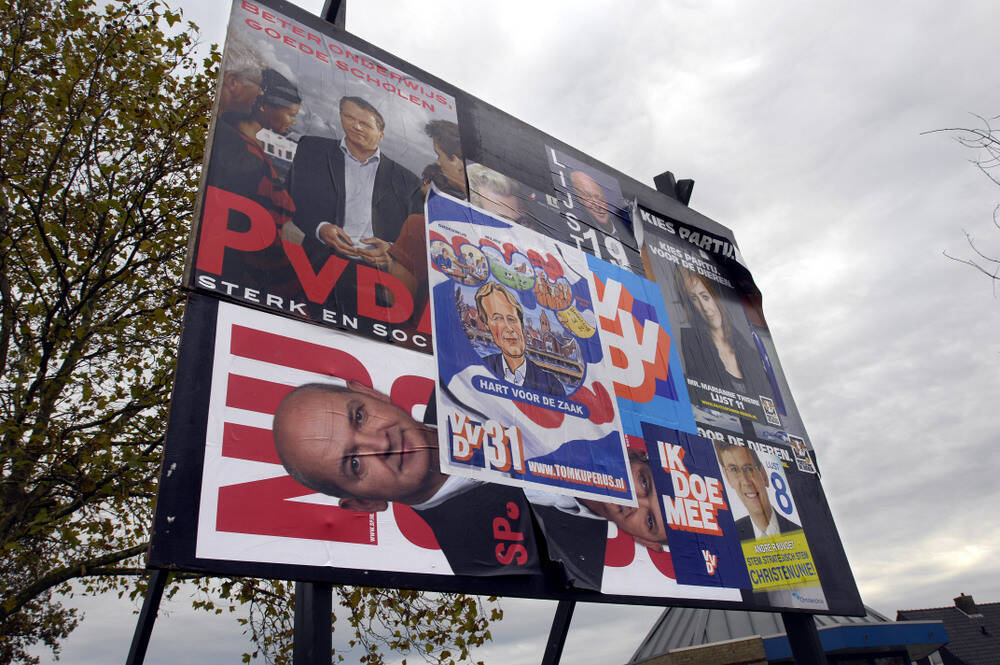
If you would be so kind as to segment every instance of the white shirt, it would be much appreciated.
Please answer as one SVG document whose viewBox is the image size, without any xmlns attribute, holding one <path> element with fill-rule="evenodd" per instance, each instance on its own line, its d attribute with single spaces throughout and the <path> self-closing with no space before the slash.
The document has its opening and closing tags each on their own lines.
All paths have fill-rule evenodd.
<svg viewBox="0 0 1000 665">
<path fill-rule="evenodd" d="M 523 361 L 519 367 L 514 371 L 512 373 L 508 366 L 507 359 L 502 356 L 502 364 L 505 380 L 515 385 L 519 386 L 523 386 L 528 361 L 527 358 L 523 358 Z"/>
<path fill-rule="evenodd" d="M 770 521 L 768 523 L 766 527 L 763 531 L 761 531 L 751 517 L 751 521 L 755 534 L 755 538 L 760 538 L 766 536 L 773 536 L 780 535 L 780 531 L 777 520 L 777 513 L 772 508 Z"/>
<path fill-rule="evenodd" d="M 410 507 L 415 510 L 429 509 L 437 506 L 452 498 L 461 494 L 479 485 L 483 484 L 483 481 L 451 475 L 446 478 L 444 483 L 433 496 L 421 504 L 411 504 Z"/>
<path fill-rule="evenodd" d="M 376 148 L 376 152 L 363 163 L 351 154 L 346 144 L 346 139 L 340 139 L 340 148 L 344 156 L 344 185 L 345 207 L 343 229 L 355 245 L 362 244 L 360 239 L 374 237 L 372 218 L 372 205 L 374 182 L 380 159 L 380 149 Z M 320 228 L 331 222 L 321 222 L 317 228 L 317 239 L 323 240 L 319 235 Z"/>
</svg>

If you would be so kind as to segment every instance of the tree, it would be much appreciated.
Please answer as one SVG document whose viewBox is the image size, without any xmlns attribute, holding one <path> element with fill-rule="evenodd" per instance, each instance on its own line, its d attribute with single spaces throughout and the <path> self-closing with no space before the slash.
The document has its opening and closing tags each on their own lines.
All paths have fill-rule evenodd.
<svg viewBox="0 0 1000 665">
<path fill-rule="evenodd" d="M 93 0 L 0 0 L 0 267 L 0 364 L 0 637 L 0 662 L 33 662 L 25 648 L 39 642 L 56 650 L 80 619 L 58 596 L 73 579 L 87 592 L 141 593 L 145 572 L 141 566 L 156 485 L 183 302 L 179 287 L 220 53 L 213 47 L 204 63 L 195 58 L 196 26 L 179 24 L 181 15 L 158 0 L 121 0 L 99 9 Z M 414 648 L 436 660 L 446 660 L 489 638 L 485 608 L 478 601 L 460 596 L 423 597 L 409 592 L 346 588 L 340 590 L 367 661 L 379 662 L 382 648 Z M 280 581 L 195 579 L 205 596 L 196 605 L 219 612 L 223 606 L 249 611 L 244 620 L 261 654 L 278 663 L 288 659 L 290 587 Z"/>
<path fill-rule="evenodd" d="M 930 133 L 945 132 L 950 133 L 959 144 L 974 151 L 976 155 L 970 160 L 987 178 L 1000 187 L 1000 137 L 991 125 L 999 116 L 988 118 L 976 115 L 982 126 L 972 128 L 943 128 Z M 965 230 L 966 239 L 973 256 L 966 258 L 958 257 L 945 252 L 945 256 L 951 259 L 970 266 L 993 280 L 994 285 L 1000 284 L 1000 255 L 995 256 L 983 251 L 971 233 Z M 993 210 L 993 224 L 1000 231 L 1000 203 Z"/>
</svg>

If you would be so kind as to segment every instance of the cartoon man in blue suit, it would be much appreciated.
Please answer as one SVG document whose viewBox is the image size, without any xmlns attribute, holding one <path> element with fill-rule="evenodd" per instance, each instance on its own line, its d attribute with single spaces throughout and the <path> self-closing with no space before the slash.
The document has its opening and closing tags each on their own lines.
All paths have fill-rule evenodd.
<svg viewBox="0 0 1000 665">
<path fill-rule="evenodd" d="M 535 391 L 559 397 L 565 397 L 565 390 L 555 375 L 544 369 L 527 357 L 523 321 L 524 317 L 522 305 L 502 284 L 487 281 L 477 292 L 475 298 L 479 318 L 488 328 L 496 345 L 500 348 L 501 352 L 485 357 L 482 362 L 498 377 L 502 377 L 508 382 Z"/>
</svg>

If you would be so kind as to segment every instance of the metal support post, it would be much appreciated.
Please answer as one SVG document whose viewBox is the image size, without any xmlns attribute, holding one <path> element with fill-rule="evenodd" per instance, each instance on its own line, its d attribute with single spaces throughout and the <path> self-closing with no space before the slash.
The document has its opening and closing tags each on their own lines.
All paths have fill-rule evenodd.
<svg viewBox="0 0 1000 665">
<path fill-rule="evenodd" d="M 326 583 L 295 582 L 295 589 L 293 665 L 331 665 L 332 639 L 332 584 Z"/>
<path fill-rule="evenodd" d="M 127 659 L 126 665 L 142 665 L 145 657 L 154 623 L 156 618 L 167 578 L 168 572 L 161 569 L 154 569 L 151 574 Z"/>
<path fill-rule="evenodd" d="M 809 614 L 781 612 L 781 616 L 785 626 L 786 634 L 791 650 L 796 665 L 827 665 L 827 660 L 821 643 L 813 616 Z"/>
<path fill-rule="evenodd" d="M 572 600 L 560 600 L 558 603 L 543 658 L 542 665 L 558 665 L 565 643 L 576 602 Z"/>
<path fill-rule="evenodd" d="M 341 29 L 345 29 L 346 15 L 346 4 L 347 0 L 325 0 L 323 8 L 320 16 L 327 21 L 332 23 Z"/>
</svg>

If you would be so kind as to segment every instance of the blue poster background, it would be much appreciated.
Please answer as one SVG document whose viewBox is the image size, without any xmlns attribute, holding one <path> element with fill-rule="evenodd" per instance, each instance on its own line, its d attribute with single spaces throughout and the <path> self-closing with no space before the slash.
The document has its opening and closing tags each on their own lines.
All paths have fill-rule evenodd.
<svg viewBox="0 0 1000 665">
<path fill-rule="evenodd" d="M 639 437 L 643 436 L 641 421 L 650 422 L 685 432 L 696 433 L 697 429 L 675 340 L 670 339 L 666 379 L 657 377 L 654 397 L 649 402 L 640 402 L 618 395 L 618 402 L 623 428 L 626 434 Z M 669 337 L 672 329 L 669 317 L 659 286 L 620 267 L 588 255 L 588 264 L 595 276 L 605 282 L 612 280 L 621 283 L 634 300 L 631 315 L 641 327 L 648 319 L 659 325 Z"/>
<path fill-rule="evenodd" d="M 722 536 L 679 530 L 665 524 L 668 543 L 678 583 L 705 586 L 720 586 L 732 588 L 750 588 L 749 578 L 731 509 L 716 511 L 717 521 L 723 532 Z M 675 497 L 670 475 L 664 468 L 657 442 L 661 441 L 681 446 L 684 451 L 683 463 L 689 473 L 719 480 L 719 486 L 725 487 L 711 440 L 697 435 L 681 432 L 649 423 L 643 423 L 642 427 L 654 481 L 665 517 L 666 513 L 662 500 L 664 495 Z M 715 571 L 711 574 L 706 566 L 705 551 L 716 557 Z"/>
</svg>

